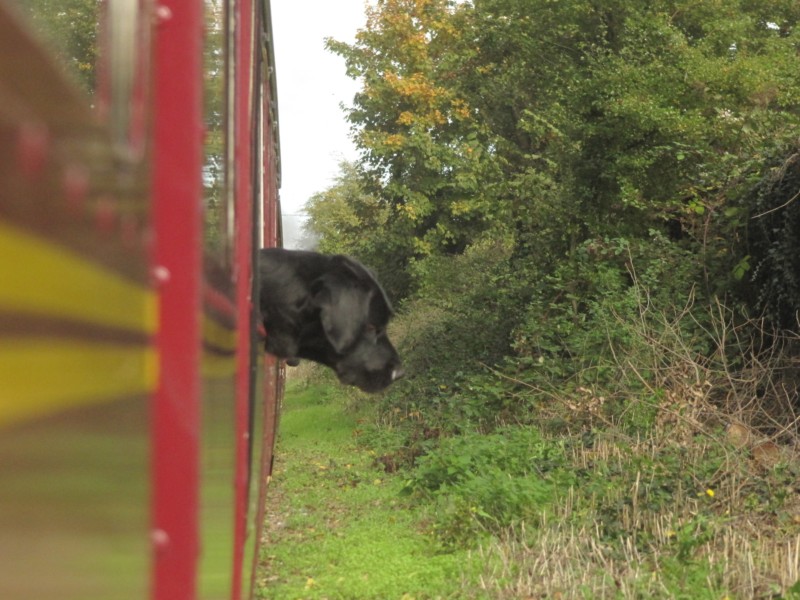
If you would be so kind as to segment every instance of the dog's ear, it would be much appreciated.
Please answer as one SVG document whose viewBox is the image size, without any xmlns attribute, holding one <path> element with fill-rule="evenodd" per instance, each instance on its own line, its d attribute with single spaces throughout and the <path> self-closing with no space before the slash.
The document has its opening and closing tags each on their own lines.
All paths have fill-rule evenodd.
<svg viewBox="0 0 800 600">
<path fill-rule="evenodd" d="M 320 310 L 320 318 L 326 337 L 337 353 L 342 353 L 355 342 L 367 324 L 371 292 L 363 286 L 350 266 L 344 263 L 336 269 L 317 280 L 312 287 L 313 301 Z"/>
</svg>

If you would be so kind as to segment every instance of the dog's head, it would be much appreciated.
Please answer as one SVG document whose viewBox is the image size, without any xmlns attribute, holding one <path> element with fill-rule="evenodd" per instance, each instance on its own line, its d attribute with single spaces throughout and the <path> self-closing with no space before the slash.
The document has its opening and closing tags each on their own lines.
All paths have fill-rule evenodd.
<svg viewBox="0 0 800 600">
<path fill-rule="evenodd" d="M 375 392 L 385 388 L 403 375 L 401 360 L 387 336 L 386 328 L 393 311 L 385 293 L 371 272 L 358 262 L 345 256 L 330 256 L 317 253 L 272 248 L 260 250 L 259 261 L 260 296 L 259 303 L 267 334 L 264 346 L 267 351 L 296 365 L 299 359 L 308 359 L 331 367 L 343 383 L 356 386 L 367 392 Z"/>
<path fill-rule="evenodd" d="M 311 357 L 333 368 L 342 383 L 355 386 L 367 392 L 376 392 L 385 388 L 403 375 L 400 358 L 387 335 L 386 329 L 393 312 L 386 294 L 372 274 L 358 262 L 343 256 L 335 256 L 324 274 L 311 284 L 312 305 L 318 309 L 322 335 L 301 336 L 301 353 L 304 345 L 314 346 Z"/>
</svg>

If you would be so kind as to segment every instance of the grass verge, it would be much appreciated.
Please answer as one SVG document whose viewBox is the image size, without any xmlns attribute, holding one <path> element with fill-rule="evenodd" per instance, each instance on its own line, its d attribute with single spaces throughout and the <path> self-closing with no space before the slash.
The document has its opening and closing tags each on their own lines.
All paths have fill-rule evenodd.
<svg viewBox="0 0 800 600">
<path fill-rule="evenodd" d="M 359 427 L 359 415 L 347 410 L 330 388 L 292 383 L 287 390 L 280 429 L 274 478 L 268 493 L 268 511 L 257 597 L 273 599 L 328 598 L 333 599 L 403 599 L 464 598 L 460 581 L 469 577 L 471 557 L 465 550 L 443 551 L 432 538 L 423 533 L 423 513 L 411 506 L 401 492 L 403 481 L 376 465 L 374 456 L 355 444 L 354 433 Z"/>
<path fill-rule="evenodd" d="M 623 352 L 610 342 L 611 351 L 585 368 L 538 370 L 550 360 L 490 367 L 489 372 L 406 389 L 396 386 L 376 408 L 373 398 L 350 396 L 349 405 L 367 407 L 361 416 L 346 410 L 343 388 L 296 388 L 288 396 L 280 449 L 274 513 L 270 521 L 262 598 L 615 598 L 800 599 L 800 424 L 797 401 L 800 382 L 795 337 L 766 347 L 740 335 L 723 310 L 701 333 L 685 325 L 686 311 L 673 320 L 642 311 L 641 320 L 615 322 L 616 334 L 634 345 Z M 696 336 L 712 339 L 699 354 Z"/>
</svg>

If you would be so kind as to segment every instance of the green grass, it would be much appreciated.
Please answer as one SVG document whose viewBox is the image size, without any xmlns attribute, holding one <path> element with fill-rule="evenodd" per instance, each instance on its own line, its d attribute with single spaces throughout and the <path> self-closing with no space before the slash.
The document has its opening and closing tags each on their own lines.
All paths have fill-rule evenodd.
<svg viewBox="0 0 800 600">
<path fill-rule="evenodd" d="M 339 387 L 294 385 L 288 390 L 280 431 L 275 479 L 271 488 L 258 597 L 273 599 L 475 599 L 562 598 L 679 599 L 800 598 L 800 498 L 797 494 L 800 456 L 789 448 L 765 457 L 761 441 L 751 447 L 735 443 L 729 432 L 686 419 L 669 420 L 671 405 L 661 410 L 658 422 L 633 437 L 609 421 L 604 428 L 547 433 L 547 415 L 559 408 L 552 402 L 533 424 L 506 425 L 486 434 L 468 430 L 453 437 L 426 440 L 425 432 L 433 430 L 425 410 L 380 412 L 370 403 L 361 415 L 347 409 Z M 578 423 L 580 405 L 568 406 Z M 628 405 L 650 400 L 630 397 Z M 393 474 L 386 474 L 382 465 L 391 465 Z M 412 452 L 415 439 L 422 452 Z"/>
<path fill-rule="evenodd" d="M 403 482 L 400 477 L 386 474 L 370 453 L 357 447 L 354 437 L 359 416 L 345 410 L 342 403 L 325 387 L 289 385 L 281 420 L 274 479 L 268 494 L 268 513 L 257 597 L 273 599 L 325 598 L 336 599 L 406 599 L 463 598 L 462 580 L 471 572 L 470 557 L 465 550 L 445 552 L 425 531 L 424 515 L 401 494 Z"/>
</svg>

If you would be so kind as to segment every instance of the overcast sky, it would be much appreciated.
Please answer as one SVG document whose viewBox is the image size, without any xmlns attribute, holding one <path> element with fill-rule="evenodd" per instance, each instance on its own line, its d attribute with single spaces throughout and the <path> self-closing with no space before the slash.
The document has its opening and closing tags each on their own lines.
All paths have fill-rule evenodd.
<svg viewBox="0 0 800 600">
<path fill-rule="evenodd" d="M 326 51 L 324 45 L 326 36 L 352 43 L 356 31 L 365 23 L 365 0 L 271 0 L 277 78 L 282 174 L 281 200 L 284 217 L 284 246 L 295 248 L 299 240 L 302 208 L 309 197 L 329 187 L 338 172 L 338 164 L 343 159 L 352 160 L 358 156 L 349 138 L 349 128 L 339 104 L 351 105 L 358 84 L 346 76 L 343 59 Z"/>
</svg>

